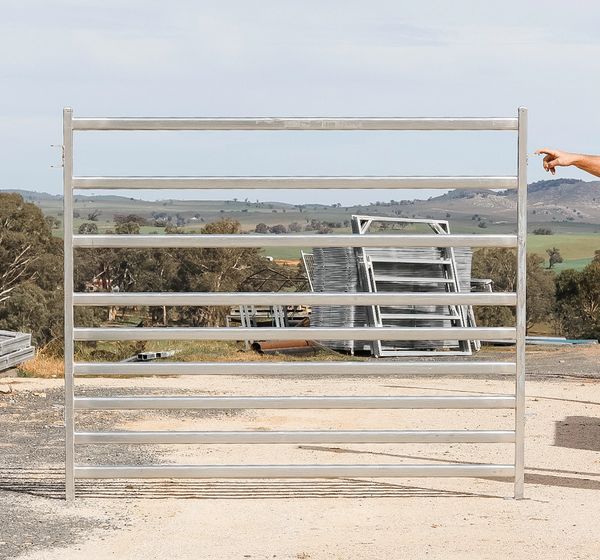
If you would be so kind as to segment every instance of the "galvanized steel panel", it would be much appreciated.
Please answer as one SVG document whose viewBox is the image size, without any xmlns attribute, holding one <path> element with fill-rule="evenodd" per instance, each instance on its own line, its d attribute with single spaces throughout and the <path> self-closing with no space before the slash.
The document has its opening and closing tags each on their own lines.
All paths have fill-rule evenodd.
<svg viewBox="0 0 600 560">
<path fill-rule="evenodd" d="M 519 109 L 518 118 L 73 118 L 69 108 L 63 112 L 64 153 L 65 355 L 66 492 L 68 500 L 74 498 L 74 478 L 299 478 L 360 476 L 365 477 L 515 477 L 515 497 L 523 496 L 524 366 L 526 199 L 526 109 Z M 252 305 L 266 300 L 271 304 L 306 304 L 310 302 L 321 305 L 409 305 L 410 301 L 425 305 L 443 305 L 451 300 L 453 305 L 517 305 L 517 328 L 452 328 L 453 338 L 518 340 L 516 362 L 371 362 L 167 363 L 153 364 L 73 363 L 73 340 L 119 340 L 160 339 L 164 338 L 230 340 L 248 337 L 250 329 L 99 329 L 73 328 L 73 305 Z M 216 188 L 518 188 L 518 235 L 371 235 L 364 237 L 349 235 L 181 235 L 177 236 L 125 235 L 73 236 L 73 190 L 77 188 Z M 518 130 L 519 148 L 518 176 L 450 177 L 108 177 L 73 177 L 73 130 L 503 130 Z M 421 293 L 415 294 L 347 294 L 340 293 L 300 294 L 73 294 L 73 247 L 91 248 L 300 247 L 335 248 L 517 247 L 519 265 L 517 294 Z M 515 430 L 429 430 L 335 431 L 220 432 L 104 432 L 96 433 L 74 432 L 74 409 L 183 408 L 202 408 L 515 408 Z M 514 465 L 477 464 L 361 465 L 146 465 L 142 466 L 74 465 L 74 443 L 264 443 L 335 442 L 403 442 L 512 443 L 516 446 Z M 74 397 L 74 375 L 168 375 L 173 373 L 199 375 L 469 375 L 516 374 L 516 395 L 335 397 Z M 354 338 L 421 337 L 447 339 L 447 329 L 343 329 L 263 329 L 261 333 L 272 339 L 340 336 Z"/>
</svg>

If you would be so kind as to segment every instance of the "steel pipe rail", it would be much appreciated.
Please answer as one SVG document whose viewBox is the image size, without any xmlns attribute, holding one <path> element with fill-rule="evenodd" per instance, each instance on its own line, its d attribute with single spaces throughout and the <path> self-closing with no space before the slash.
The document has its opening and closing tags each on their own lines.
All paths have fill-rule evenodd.
<svg viewBox="0 0 600 560">
<path fill-rule="evenodd" d="M 516 305 L 516 294 L 508 292 L 501 293 L 475 292 L 471 293 L 459 292 L 405 292 L 355 293 L 339 292 L 335 293 L 317 292 L 204 292 L 191 293 L 171 292 L 119 292 L 102 293 L 75 292 L 73 296 L 73 305 L 78 306 L 226 306 L 249 305 L 368 305 L 477 305 L 510 306 Z"/>
<path fill-rule="evenodd" d="M 257 235 L 235 234 L 163 235 L 148 235 L 103 234 L 99 235 L 73 235 L 73 247 L 102 248 L 233 248 L 302 247 L 387 247 L 391 248 L 450 247 L 517 247 L 517 239 L 515 235 L 466 235 L 453 234 L 447 235 L 425 234 L 420 235 L 412 234 L 403 235 L 385 234 L 375 234 L 362 236 L 337 234 L 327 235 L 283 235 L 271 234 Z"/>
<path fill-rule="evenodd" d="M 150 478 L 239 478 L 243 479 L 256 478 L 327 478 L 350 477 L 384 478 L 399 477 L 463 477 L 496 478 L 514 477 L 515 465 L 493 464 L 415 464 L 406 464 L 400 465 L 384 464 L 382 465 L 175 465 L 133 466 L 94 466 L 76 465 L 74 469 L 75 479 L 86 479 L 122 478 L 127 479 Z"/>
<path fill-rule="evenodd" d="M 312 431 L 182 431 L 104 432 L 75 432 L 75 444 L 272 444 L 347 443 L 515 443 L 515 432 L 510 430 L 422 430 L 418 431 L 402 430 L 316 430 Z"/>
<path fill-rule="evenodd" d="M 323 375 L 348 376 L 443 375 L 515 375 L 517 365 L 513 362 L 460 362 L 456 361 L 436 362 L 391 362 L 346 361 L 342 362 L 169 362 L 158 363 L 112 362 L 75 362 L 74 367 L 75 376 L 113 375 L 117 376 L 152 375 L 270 375 L 283 376 Z"/>
<path fill-rule="evenodd" d="M 279 176 L 246 177 L 236 176 L 179 177 L 74 177 L 72 183 L 73 189 L 308 189 L 396 189 L 400 188 L 419 189 L 517 189 L 517 176 L 361 176 L 353 177 L 313 176 L 309 177 Z"/>
<path fill-rule="evenodd" d="M 514 327 L 448 327 L 436 328 L 424 327 L 420 328 L 402 327 L 343 327 L 337 328 L 315 327 L 265 327 L 258 330 L 252 327 L 200 327 L 168 328 L 73 328 L 73 339 L 78 341 L 155 340 L 245 340 L 257 338 L 260 334 L 260 340 L 433 340 L 482 340 L 515 341 L 516 331 Z"/>
<path fill-rule="evenodd" d="M 481 131 L 505 130 L 514 131 L 518 129 L 518 119 L 514 118 L 389 118 L 385 117 L 367 118 L 322 118 L 316 117 L 250 118 L 84 118 L 78 117 L 72 119 L 72 129 L 77 131 L 90 130 L 134 131 L 151 130 L 175 131 L 190 130 L 255 130 L 285 130 L 344 131 L 357 130 L 450 131 L 472 130 Z"/>
<path fill-rule="evenodd" d="M 194 397 L 180 396 L 158 397 L 145 396 L 139 397 L 75 397 L 74 402 L 75 410 L 133 410 L 150 409 L 154 410 L 167 409 L 495 409 L 514 408 L 515 397 L 511 395 L 479 396 L 352 396 L 300 397 L 296 396 L 262 397 Z"/>
</svg>

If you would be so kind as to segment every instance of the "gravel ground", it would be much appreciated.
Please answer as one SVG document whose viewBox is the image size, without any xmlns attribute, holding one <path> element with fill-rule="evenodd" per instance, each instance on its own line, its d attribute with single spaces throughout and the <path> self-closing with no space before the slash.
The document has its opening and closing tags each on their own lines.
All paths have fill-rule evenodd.
<svg viewBox="0 0 600 560">
<path fill-rule="evenodd" d="M 62 380 L 0 379 L 0 389 L 10 386 L 13 392 L 0 395 L 0 500 L 3 518 L 0 527 L 0 558 L 52 559 L 64 556 L 50 551 L 69 550 L 65 558 L 112 558 L 113 549 L 122 558 L 163 558 L 142 546 L 164 530 L 161 539 L 168 542 L 170 530 L 195 531 L 196 518 L 211 527 L 216 539 L 229 539 L 233 543 L 245 533 L 250 544 L 247 550 L 238 542 L 236 551 L 215 548 L 214 555 L 194 555 L 192 547 L 182 558 L 268 558 L 254 553 L 262 545 L 258 534 L 247 534 L 247 527 L 256 526 L 258 531 L 270 530 L 259 525 L 264 512 L 278 511 L 277 526 L 287 514 L 271 501 L 280 500 L 300 517 L 288 520 L 294 525 L 302 518 L 320 526 L 321 513 L 339 508 L 323 498 L 350 497 L 338 514 L 341 528 L 346 509 L 360 519 L 360 507 L 374 508 L 378 516 L 396 515 L 372 498 L 404 499 L 393 507 L 395 512 L 414 506 L 414 519 L 425 517 L 418 523 L 428 523 L 427 512 L 442 508 L 440 496 L 452 501 L 465 496 L 492 498 L 488 487 L 465 493 L 465 480 L 455 485 L 408 485 L 354 480 L 301 483 L 268 483 L 245 488 L 232 482 L 198 481 L 184 483 L 129 481 L 78 482 L 78 500 L 73 507 L 64 502 L 62 402 Z M 528 472 L 529 494 L 545 513 L 537 515 L 529 501 L 527 521 L 522 510 L 489 506 L 469 504 L 464 514 L 479 530 L 481 539 L 495 515 L 502 522 L 497 534 L 499 543 L 512 530 L 525 541 L 524 533 L 538 531 L 536 523 L 559 540 L 581 530 L 597 514 L 585 505 L 595 503 L 600 484 L 598 469 L 600 386 L 593 378 L 600 378 L 600 350 L 596 347 L 576 348 L 536 348 L 529 352 L 528 373 L 531 380 L 528 402 L 529 415 L 544 415 L 544 423 L 529 430 L 528 446 L 544 445 L 541 463 Z M 176 411 L 147 411 L 78 413 L 79 428 L 94 431 L 115 427 L 161 429 L 174 424 L 183 428 L 195 422 L 210 427 L 217 421 L 226 426 L 247 417 L 218 411 Z M 91 380 L 78 394 L 106 395 L 111 386 L 119 394 L 224 394 L 221 387 L 199 384 L 198 377 L 188 386 L 179 378 L 156 380 L 146 378 L 135 381 Z M 106 464 L 178 462 L 189 463 L 197 459 L 172 448 L 148 446 L 85 446 L 86 461 Z M 299 448 L 293 453 L 309 453 L 309 459 L 335 452 L 333 459 L 316 459 L 332 462 L 359 451 L 320 446 Z M 369 378 L 381 392 L 400 394 L 417 382 L 410 380 Z M 573 524 L 552 525 L 552 511 L 581 507 Z M 304 379 L 285 379 L 277 386 L 281 394 L 290 394 L 306 384 Z M 257 386 L 257 392 L 268 391 L 250 377 L 226 388 L 236 393 Z M 595 558 L 584 541 L 580 550 L 569 541 L 570 558 Z M 279 554 L 278 558 L 335 558 L 334 553 L 321 555 L 302 549 L 290 556 Z M 216 501 L 217 511 L 203 499 L 215 497 L 244 503 L 243 509 L 229 507 L 227 500 Z M 429 377 L 420 384 L 423 393 L 441 387 Z M 146 553 L 128 553 L 126 546 L 133 538 Z M 504 350 L 486 351 L 485 359 L 508 358 Z M 352 519 L 348 520 L 346 542 L 339 544 L 340 548 L 353 542 Z M 378 557 L 393 556 L 394 544 L 378 552 Z M 454 516 L 464 502 L 456 502 L 445 515 Z M 355 558 L 370 558 L 357 542 Z M 570 442 L 578 441 L 584 432 L 588 438 L 575 449 Z M 306 512 L 292 498 L 306 498 Z M 237 536 L 226 533 L 230 518 Z M 504 390 L 494 381 L 480 389 L 496 388 Z M 539 556 L 557 557 L 541 547 Z M 247 497 L 265 506 L 249 507 Z M 386 528 L 378 524 L 370 538 Z M 277 419 L 286 428 L 285 412 Z M 520 519 L 524 523 L 513 529 L 511 523 Z M 514 555 L 509 551 L 505 558 L 534 557 Z M 497 558 L 490 552 L 477 558 Z M 250 424 L 250 429 L 263 429 L 263 425 Z M 463 538 L 475 528 L 466 526 Z M 232 456 L 232 463 L 244 461 Z M 403 530 L 414 530 L 410 523 Z"/>
<path fill-rule="evenodd" d="M 106 521 L 100 516 L 93 516 L 89 513 L 72 515 L 64 502 L 63 451 L 64 442 L 62 392 L 59 388 L 41 391 L 16 391 L 0 395 L 0 439 L 2 450 L 0 466 L 0 501 L 2 505 L 2 522 L 0 526 L 0 558 L 14 558 L 20 553 L 34 549 L 60 545 L 82 538 L 91 529 Z"/>
<path fill-rule="evenodd" d="M 600 345 L 565 346 L 528 346 L 527 353 L 526 372 L 529 377 L 546 379 L 551 377 L 600 378 Z M 512 349 L 500 350 L 496 348 L 487 350 L 479 357 L 487 359 L 509 359 Z"/>
<path fill-rule="evenodd" d="M 563 378 L 600 378 L 600 343 L 595 345 L 551 346 L 542 345 L 538 346 L 528 346 L 527 351 L 526 373 L 529 378 L 535 379 L 539 378 L 546 379 L 554 377 Z M 503 361 L 512 359 L 514 355 L 514 348 L 509 346 L 504 347 L 498 346 L 484 346 L 483 350 L 476 355 L 477 359 L 492 361 L 496 360 Z M 464 361 L 465 357 L 458 356 L 444 358 L 449 361 Z M 435 361 L 435 359 L 421 359 L 425 361 Z"/>
<path fill-rule="evenodd" d="M 64 457 L 63 392 L 60 379 L 53 382 L 55 387 L 30 390 L 19 390 L 19 380 L 4 378 L 0 386 L 16 389 L 7 394 L 0 393 L 0 500 L 2 506 L 2 522 L 0 526 L 0 559 L 11 559 L 26 551 L 77 542 L 95 528 L 109 530 L 126 527 L 131 522 L 132 500 L 126 500 L 123 507 L 98 507 L 96 503 L 80 504 L 75 510 L 64 503 Z M 150 446 L 122 446 L 86 446 L 85 463 L 126 464 L 139 464 L 159 462 L 159 450 Z M 115 425 L 133 421 L 138 417 L 135 412 L 99 411 L 94 413 L 78 413 L 78 429 L 94 431 L 106 430 Z M 100 485 L 79 481 L 80 493 L 90 498 L 113 496 L 124 490 L 124 497 L 132 498 L 136 496 L 135 487 L 117 482 Z M 224 411 L 196 411 L 174 410 L 160 413 L 144 412 L 144 418 L 196 418 L 214 415 L 225 416 Z M 106 389 L 85 387 L 80 392 L 81 396 L 106 395 Z M 123 395 L 140 393 L 134 389 L 120 388 L 118 392 Z M 145 394 L 159 393 L 160 389 L 144 389 Z M 179 389 L 171 394 L 188 394 L 191 392 Z"/>
</svg>

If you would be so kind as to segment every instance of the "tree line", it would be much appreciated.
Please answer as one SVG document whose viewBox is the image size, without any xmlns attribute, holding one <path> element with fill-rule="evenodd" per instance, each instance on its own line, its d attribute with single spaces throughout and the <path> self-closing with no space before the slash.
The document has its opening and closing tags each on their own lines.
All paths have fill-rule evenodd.
<svg viewBox="0 0 600 560">
<path fill-rule="evenodd" d="M 74 252 L 74 291 L 157 292 L 216 292 L 272 291 L 305 289 L 306 280 L 298 268 L 278 265 L 270 260 L 257 248 L 145 249 L 80 249 Z M 24 201 L 21 195 L 0 193 L 0 330 L 30 331 L 37 346 L 55 345 L 58 351 L 62 351 L 63 313 L 63 253 L 62 240 L 53 236 L 50 224 L 36 205 Z M 185 306 L 176 308 L 150 307 L 140 310 L 143 324 L 182 324 L 194 326 L 214 326 L 222 324 L 229 309 L 218 307 L 197 307 Z M 127 310 L 77 307 L 75 321 L 78 326 L 97 326 L 108 320 L 117 318 L 117 313 Z M 222 218 L 199 229 L 201 234 L 241 234 L 240 222 Z M 127 217 L 116 224 L 115 233 L 133 233 L 138 222 Z M 81 233 L 95 234 L 98 230 L 89 226 L 80 229 Z M 180 233 L 179 229 L 175 227 L 165 233 Z"/>
<path fill-rule="evenodd" d="M 581 270 L 567 269 L 556 274 L 550 268 L 545 268 L 543 258 L 530 252 L 527 256 L 527 328 L 544 323 L 550 326 L 556 334 L 569 337 L 600 339 L 600 250 L 597 250 L 591 263 Z M 473 256 L 472 276 L 476 278 L 488 278 L 493 281 L 494 291 L 515 291 L 517 278 L 516 259 L 514 250 L 498 248 L 483 248 L 475 251 Z M 514 308 L 494 307 L 476 307 L 476 318 L 481 326 L 499 326 L 508 324 L 514 321 Z M 547 250 L 551 262 L 563 262 L 556 257 L 558 249 Z"/>
<path fill-rule="evenodd" d="M 257 248 L 193 249 L 77 249 L 75 253 L 74 286 L 76 291 L 206 291 L 254 291 L 307 290 L 306 280 L 300 268 L 276 265 Z M 63 257 L 62 240 L 52 236 L 52 224 L 35 204 L 26 202 L 18 194 L 0 193 L 0 329 L 31 332 L 37 346 L 55 344 L 59 352 L 62 347 L 63 312 Z M 557 274 L 545 268 L 543 259 L 535 254 L 527 254 L 527 286 L 528 327 L 541 323 L 551 323 L 558 334 L 575 337 L 600 338 L 600 250 L 592 262 L 581 271 L 565 270 Z M 495 291 L 515 291 L 517 274 L 515 253 L 511 250 L 483 248 L 473 252 L 473 277 L 492 279 Z M 141 321 L 145 324 L 177 324 L 199 326 L 223 325 L 228 309 L 211 307 L 150 307 L 143 310 Z M 81 326 L 96 326 L 123 313 L 123 309 L 76 308 L 76 323 Z M 514 319 L 514 308 L 478 307 L 476 311 L 479 324 L 490 327 L 507 324 Z M 200 234 L 241 234 L 240 224 L 236 220 L 223 219 L 203 225 Z M 132 233 L 137 222 L 126 217 L 115 227 L 115 233 Z M 179 227 L 174 226 L 167 233 L 180 233 Z M 96 233 L 91 226 L 85 233 Z"/>
</svg>

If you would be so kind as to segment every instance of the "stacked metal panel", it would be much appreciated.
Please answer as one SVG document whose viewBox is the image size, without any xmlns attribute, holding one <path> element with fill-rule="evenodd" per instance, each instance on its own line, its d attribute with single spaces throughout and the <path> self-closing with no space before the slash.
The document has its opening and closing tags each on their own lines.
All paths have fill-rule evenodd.
<svg viewBox="0 0 600 560">
<path fill-rule="evenodd" d="M 314 250 L 312 255 L 303 253 L 303 261 L 312 291 L 358 292 L 363 291 L 422 292 L 471 291 L 471 266 L 472 252 L 470 248 L 445 249 L 441 248 L 361 248 L 357 249 L 322 248 Z M 471 307 L 433 306 L 358 307 L 346 306 L 313 306 L 311 321 L 312 326 L 335 327 L 374 326 L 429 327 L 475 326 L 473 313 Z M 379 341 L 373 342 L 351 341 L 326 341 L 326 345 L 332 348 L 351 352 L 368 351 L 378 356 L 411 355 L 426 355 L 433 351 L 444 351 L 456 354 L 470 354 L 473 347 L 480 347 L 476 341 L 445 340 L 441 341 Z M 362 234 L 366 233 L 371 224 L 382 221 L 403 226 L 414 222 L 426 225 L 439 234 L 449 234 L 448 223 L 444 221 L 383 218 L 372 216 L 353 216 L 353 232 Z"/>
<path fill-rule="evenodd" d="M 377 249 L 363 248 L 358 249 L 359 265 L 366 269 L 360 276 L 362 290 L 374 292 L 449 292 L 470 291 L 470 249 L 437 248 L 433 247 L 381 251 Z M 450 328 L 454 326 L 468 326 L 470 317 L 467 307 L 447 306 L 413 306 L 380 308 L 374 305 L 369 317 L 372 325 L 383 327 L 427 327 Z M 373 352 L 376 356 L 426 355 L 433 351 L 444 351 L 456 354 L 470 354 L 472 350 L 471 341 L 449 340 L 442 341 L 374 341 Z M 450 234 L 449 223 L 443 220 L 398 218 L 371 216 L 352 216 L 353 232 L 362 235 L 368 234 L 376 223 L 388 229 L 402 229 L 415 225 L 427 227 L 440 235 Z"/>
<path fill-rule="evenodd" d="M 468 247 L 462 247 L 453 249 L 458 273 L 458 279 L 461 292 L 471 292 L 471 279 L 472 257 L 472 249 Z"/>
<path fill-rule="evenodd" d="M 0 331 L 0 371 L 13 367 L 25 361 L 34 357 L 35 353 L 35 349 L 31 344 L 31 334 L 7 331 Z"/>
<path fill-rule="evenodd" d="M 356 256 L 353 248 L 314 248 L 312 256 L 312 269 L 306 268 L 312 290 L 316 292 L 345 292 L 354 293 L 360 291 Z M 331 305 L 329 306 L 313 306 L 311 316 L 311 326 L 344 327 L 367 326 L 365 307 Z M 332 349 L 354 352 L 357 346 L 361 346 L 360 341 L 342 340 L 330 340 L 322 343 Z"/>
<path fill-rule="evenodd" d="M 447 283 L 453 281 L 447 278 L 440 263 L 445 262 L 441 250 L 433 248 L 385 250 L 384 256 L 381 250 L 364 249 L 371 278 L 371 290 L 379 292 L 447 292 Z M 382 326 L 417 327 L 452 327 L 452 319 L 456 319 L 456 313 L 452 313 L 448 306 L 395 306 L 391 307 L 378 307 L 377 317 Z M 447 346 L 447 341 L 387 341 L 378 343 L 379 350 L 375 353 L 399 351 L 427 351 Z"/>
<path fill-rule="evenodd" d="M 373 291 L 382 292 L 444 292 L 463 291 L 457 289 L 459 283 L 455 264 L 450 264 L 443 250 L 431 249 L 416 249 L 415 252 L 421 252 L 422 265 L 417 254 L 400 251 L 396 254 L 396 262 L 379 262 L 377 258 L 369 254 L 367 260 L 372 280 Z M 378 326 L 450 328 L 454 326 L 466 326 L 465 308 L 453 306 L 420 306 L 410 306 L 378 307 L 375 314 Z M 456 353 L 470 353 L 469 343 L 449 339 L 447 340 L 401 341 L 380 341 L 376 343 L 374 351 L 376 355 L 384 356 L 403 355 L 416 355 L 442 349 Z"/>
</svg>

